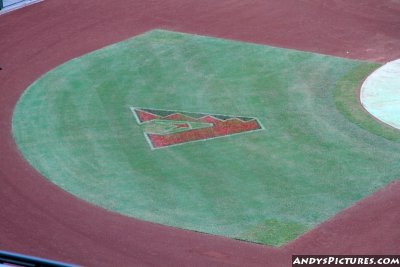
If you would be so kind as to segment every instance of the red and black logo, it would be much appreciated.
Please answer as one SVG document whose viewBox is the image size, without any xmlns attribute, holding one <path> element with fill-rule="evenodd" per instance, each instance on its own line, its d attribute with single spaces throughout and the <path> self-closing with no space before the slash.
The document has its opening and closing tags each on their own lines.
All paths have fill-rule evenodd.
<svg viewBox="0 0 400 267">
<path fill-rule="evenodd" d="M 251 117 L 245 117 L 199 113 L 195 113 L 142 108 L 131 108 L 132 111 L 138 123 L 142 128 L 149 144 L 154 149 L 190 142 L 209 139 L 241 133 L 259 130 L 262 130 L 263 128 L 258 119 Z"/>
</svg>

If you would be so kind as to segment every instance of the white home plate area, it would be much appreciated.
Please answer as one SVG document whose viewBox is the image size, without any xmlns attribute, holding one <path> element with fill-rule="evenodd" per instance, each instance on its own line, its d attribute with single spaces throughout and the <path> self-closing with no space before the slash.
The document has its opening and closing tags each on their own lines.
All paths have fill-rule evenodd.
<svg viewBox="0 0 400 267">
<path fill-rule="evenodd" d="M 385 123 L 395 128 L 400 129 L 400 59 L 392 61 L 384 65 L 375 71 L 366 79 L 361 88 L 360 99 L 364 108 L 376 118 Z"/>
</svg>

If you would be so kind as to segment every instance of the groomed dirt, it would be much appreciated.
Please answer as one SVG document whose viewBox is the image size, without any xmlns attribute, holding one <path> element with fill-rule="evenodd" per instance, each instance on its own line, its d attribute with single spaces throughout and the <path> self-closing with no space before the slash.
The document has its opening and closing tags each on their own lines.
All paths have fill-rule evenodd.
<svg viewBox="0 0 400 267">
<path fill-rule="evenodd" d="M 154 0 L 148 1 L 126 0 L 101 1 L 93 0 L 47 0 L 38 4 L 0 16 L 0 204 L 0 249 L 22 253 L 89 266 L 290 266 L 291 254 L 316 254 L 320 253 L 339 254 L 400 254 L 400 182 L 393 183 L 341 213 L 298 239 L 278 249 L 163 226 L 128 218 L 91 205 L 63 191 L 39 175 L 23 158 L 17 149 L 11 135 L 11 124 L 12 112 L 17 100 L 29 84 L 49 70 L 70 59 L 155 28 L 186 32 L 309 51 L 351 58 L 384 62 L 400 58 L 400 2 L 393 0 L 333 0 L 329 1 L 309 0 L 257 0 L 253 1 L 225 0 L 216 1 L 208 0 Z"/>
</svg>

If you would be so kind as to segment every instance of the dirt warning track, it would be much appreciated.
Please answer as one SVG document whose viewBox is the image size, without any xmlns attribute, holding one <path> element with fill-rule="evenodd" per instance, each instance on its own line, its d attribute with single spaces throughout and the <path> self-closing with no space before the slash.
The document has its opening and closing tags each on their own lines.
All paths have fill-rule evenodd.
<svg viewBox="0 0 400 267">
<path fill-rule="evenodd" d="M 106 45 L 114 43 L 155 28 L 159 28 L 309 51 L 357 59 L 385 62 L 400 58 L 400 4 L 396 1 L 330 1 L 326 3 L 308 0 L 298 1 L 200 1 L 139 1 L 117 0 L 112 4 L 92 0 L 86 1 L 60 1 L 49 0 L 0 17 L 0 93 L 0 204 L 0 249 L 23 253 L 90 266 L 290 266 L 291 253 L 367 254 L 396 254 L 400 252 L 400 231 L 397 226 L 400 222 L 400 182 L 393 183 L 292 242 L 278 249 L 147 223 L 109 212 L 78 199 L 63 191 L 42 177 L 26 163 L 17 149 L 11 135 L 11 119 L 14 106 L 26 87 L 46 72 L 64 62 Z"/>
</svg>

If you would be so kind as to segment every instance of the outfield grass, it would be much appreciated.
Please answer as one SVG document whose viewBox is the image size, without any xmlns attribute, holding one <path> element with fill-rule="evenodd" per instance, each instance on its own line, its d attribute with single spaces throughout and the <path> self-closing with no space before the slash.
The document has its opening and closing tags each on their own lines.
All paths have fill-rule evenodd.
<svg viewBox="0 0 400 267">
<path fill-rule="evenodd" d="M 277 246 L 289 241 L 400 176 L 400 152 L 399 133 L 386 128 L 373 120 L 361 108 L 356 99 L 356 92 L 362 81 L 378 64 L 277 48 L 165 31 L 155 30 L 72 60 L 47 73 L 28 88 L 16 106 L 13 118 L 13 133 L 18 147 L 29 162 L 48 179 L 67 191 L 94 204 L 130 216 L 167 225 Z M 151 150 L 129 107 L 136 107 L 254 117 L 258 118 L 265 130 L 155 150 Z"/>
</svg>

